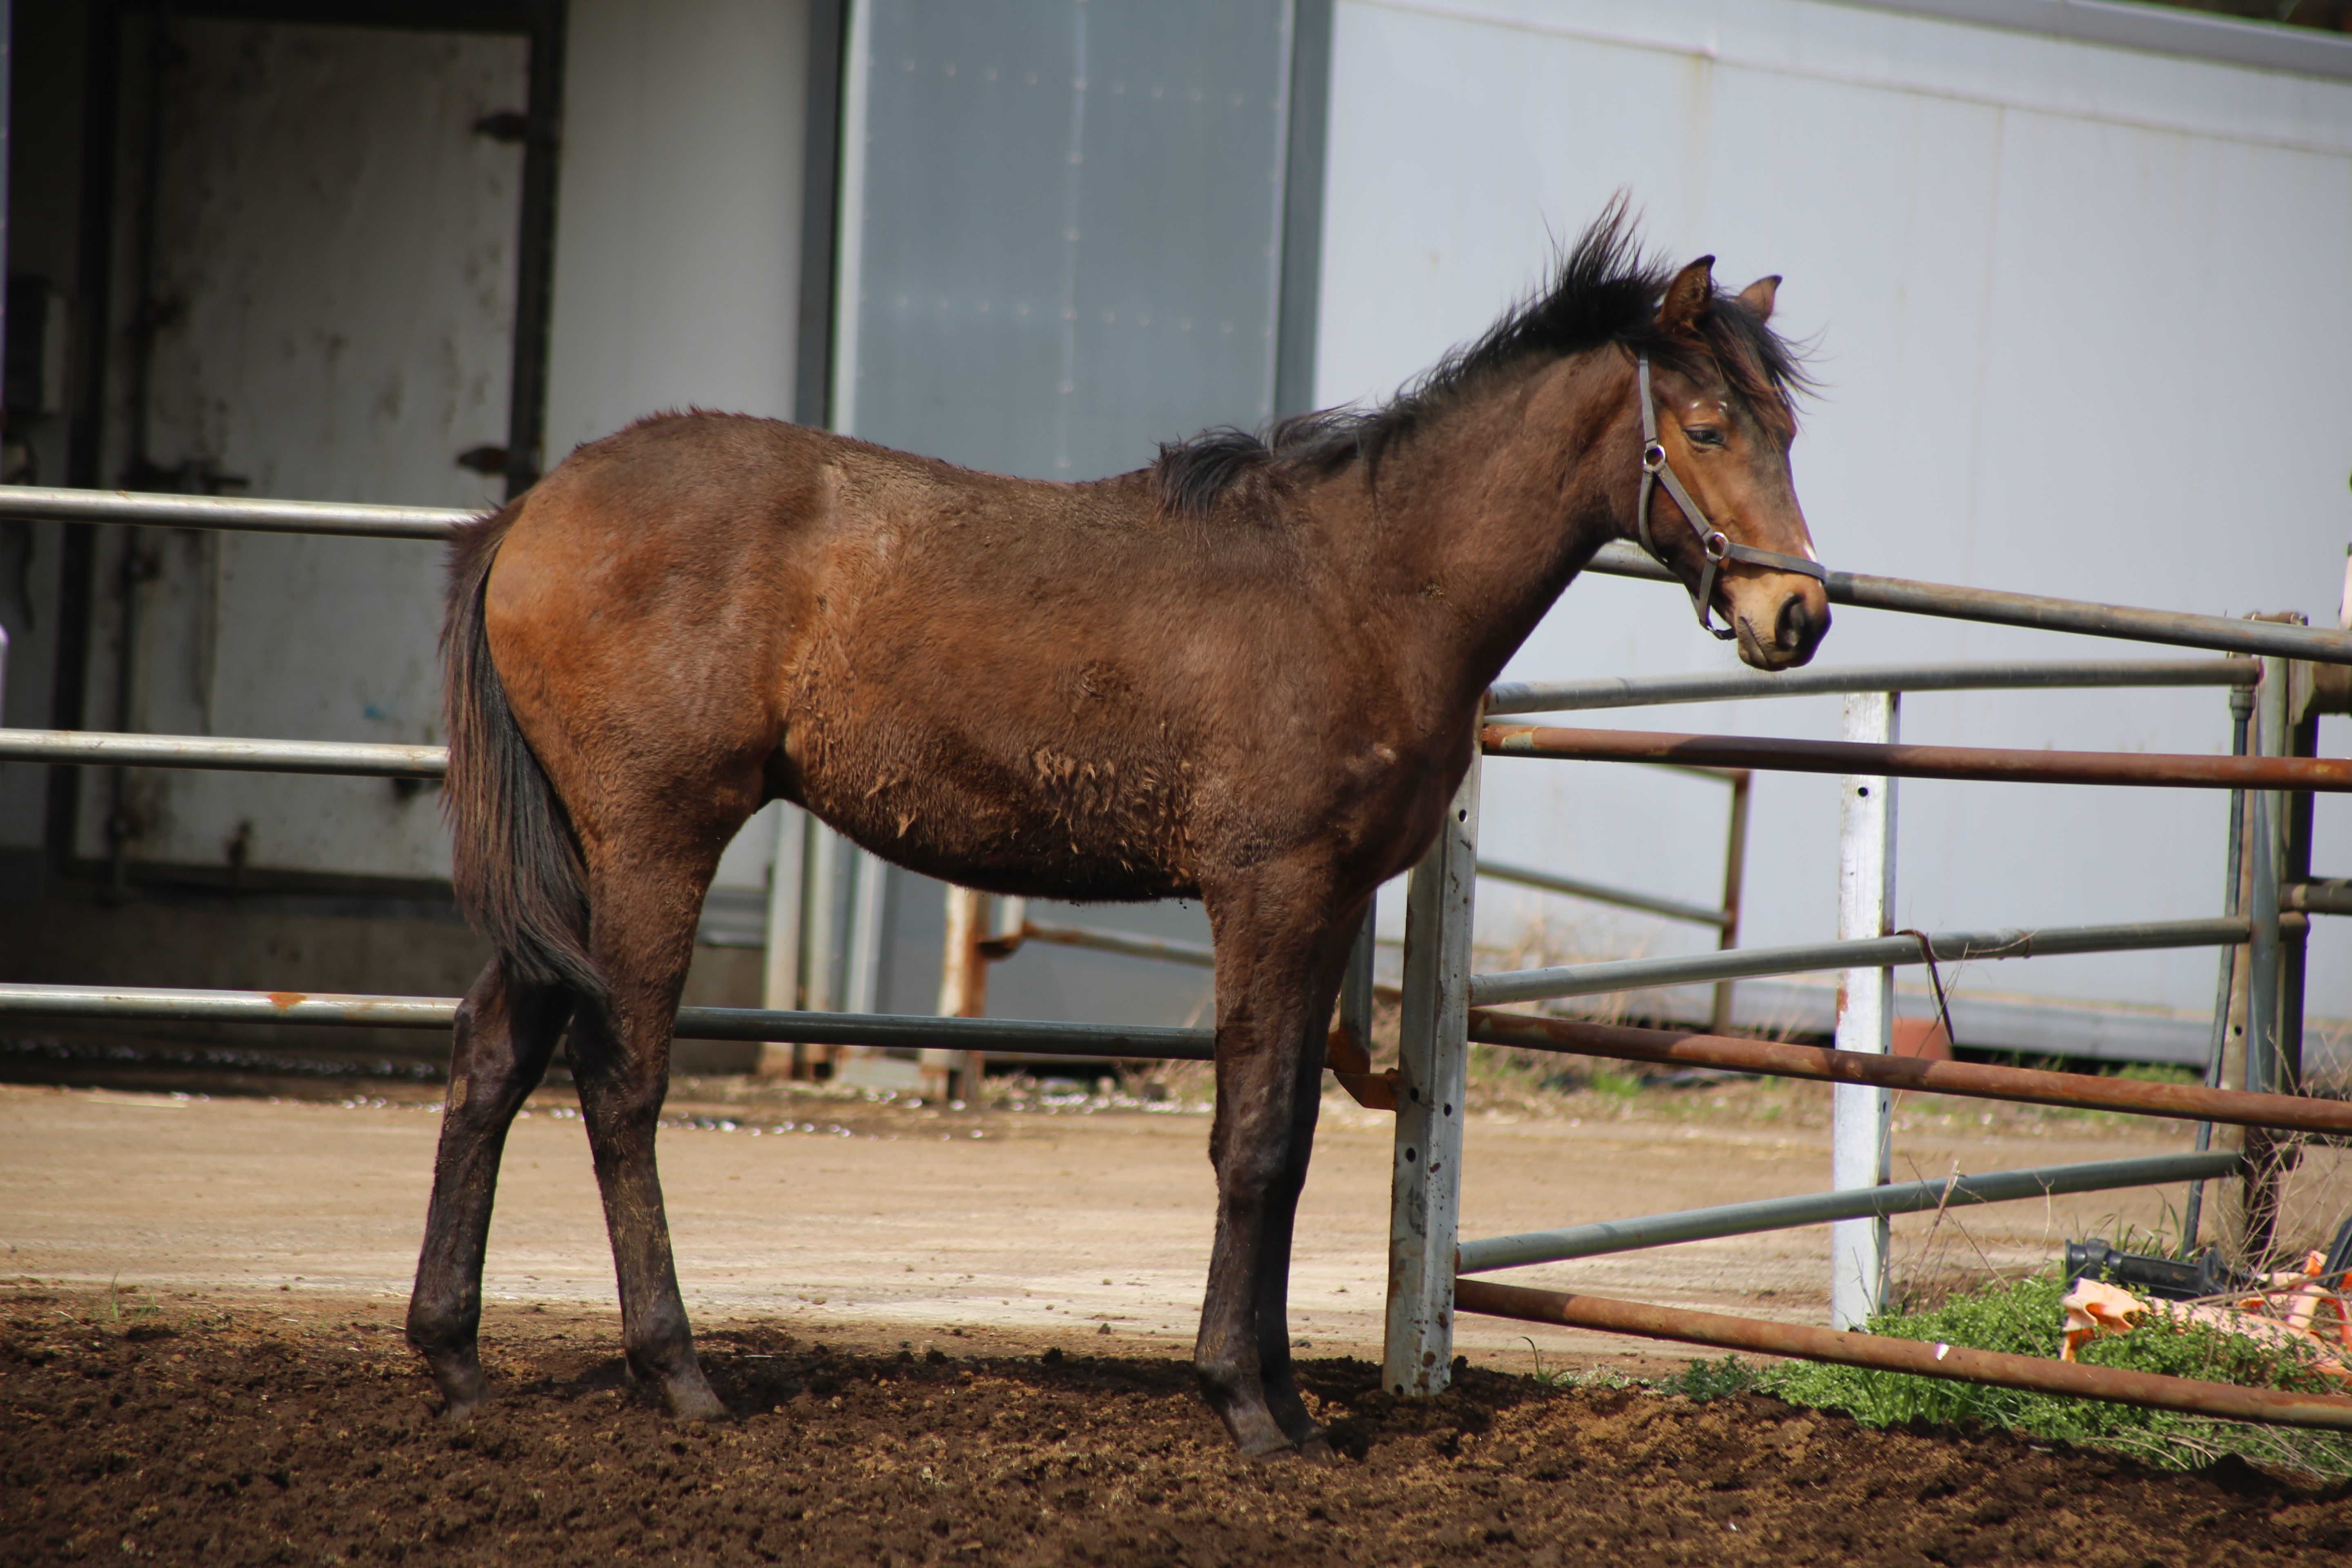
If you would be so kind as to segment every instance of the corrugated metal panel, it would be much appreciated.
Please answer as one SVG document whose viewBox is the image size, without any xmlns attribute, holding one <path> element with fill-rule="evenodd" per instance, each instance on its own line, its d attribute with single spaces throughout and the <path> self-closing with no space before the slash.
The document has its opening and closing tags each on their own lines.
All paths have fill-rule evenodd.
<svg viewBox="0 0 2352 1568">
<path fill-rule="evenodd" d="M 1271 413 L 1286 70 L 1286 5 L 1268 0 L 1210 0 L 1180 7 L 1100 0 L 1003 0 L 945 8 L 885 0 L 868 8 L 865 80 L 856 254 L 842 425 L 865 437 L 974 467 L 1044 478 L 1083 479 L 1142 466 L 1160 441 L 1217 423 L 1253 424 Z"/>
<path fill-rule="evenodd" d="M 1207 0 L 1177 7 L 1127 0 L 1001 0 L 948 7 L 876 0 L 854 34 L 849 208 L 837 421 L 857 436 L 973 467 L 1039 478 L 1081 479 L 1143 466 L 1161 442 L 1217 424 L 1256 425 L 1273 412 L 1291 7 L 1280 0 Z M 990 1011 L 1003 1016 L 1179 1023 L 1205 1013 L 1207 975 L 1118 956 L 1033 947 L 992 974 Z M 941 886 L 897 871 L 877 994 L 886 1010 L 930 1012 L 939 995 Z M 1205 942 L 1197 905 L 1058 910 L 1051 917 Z"/>
</svg>

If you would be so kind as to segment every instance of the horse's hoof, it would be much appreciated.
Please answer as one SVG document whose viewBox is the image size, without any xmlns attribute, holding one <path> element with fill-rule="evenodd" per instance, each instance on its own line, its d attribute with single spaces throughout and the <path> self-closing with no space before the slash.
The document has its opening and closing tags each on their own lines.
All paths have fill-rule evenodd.
<svg viewBox="0 0 2352 1568">
<path fill-rule="evenodd" d="M 1337 1456 L 1323 1433 L 1318 1432 L 1298 1443 L 1296 1452 L 1303 1463 L 1321 1467 L 1329 1467 L 1337 1464 Z"/>
<path fill-rule="evenodd" d="M 718 1421 L 726 1419 L 730 1413 L 703 1379 L 698 1376 L 689 1384 L 670 1383 L 665 1386 L 665 1402 L 672 1418 L 682 1421 Z"/>
<path fill-rule="evenodd" d="M 438 1418 L 450 1426 L 464 1425 L 488 1400 L 490 1389 L 476 1359 L 427 1357 L 427 1364 L 444 1401 Z"/>
</svg>

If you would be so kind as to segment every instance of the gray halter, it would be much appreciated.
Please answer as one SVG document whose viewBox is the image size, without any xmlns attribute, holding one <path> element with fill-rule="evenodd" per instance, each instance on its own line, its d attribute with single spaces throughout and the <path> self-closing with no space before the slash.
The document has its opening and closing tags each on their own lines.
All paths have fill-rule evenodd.
<svg viewBox="0 0 2352 1568">
<path fill-rule="evenodd" d="M 1643 442 L 1637 521 L 1641 547 L 1672 573 L 1674 566 L 1654 542 L 1650 523 L 1650 504 L 1654 486 L 1662 482 L 1697 537 L 1706 562 L 1697 585 L 1690 591 L 1700 626 L 1719 640 L 1729 640 L 1736 637 L 1736 628 L 1713 625 L 1710 600 L 1719 566 L 1727 560 L 1744 562 L 1809 576 L 1826 584 L 1826 571 L 1818 562 L 1734 542 L 1714 526 L 1672 470 L 1660 440 L 1652 395 L 1650 361 L 1645 351 L 1638 355 L 1639 401 Z"/>
</svg>

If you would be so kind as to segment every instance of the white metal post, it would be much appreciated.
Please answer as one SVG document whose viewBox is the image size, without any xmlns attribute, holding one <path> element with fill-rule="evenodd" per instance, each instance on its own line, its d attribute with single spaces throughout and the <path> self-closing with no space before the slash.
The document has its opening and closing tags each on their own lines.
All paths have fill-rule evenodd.
<svg viewBox="0 0 2352 1568">
<path fill-rule="evenodd" d="M 1850 775 L 1842 778 L 1838 936 L 1844 941 L 1893 934 L 1896 817 L 1894 779 Z M 1888 1181 L 1891 1092 L 1884 1088 L 1841 1084 L 1832 1088 L 1832 1188 L 1848 1189 L 1883 1185 Z M 1834 1222 L 1832 1230 L 1831 1316 L 1833 1328 L 1859 1328 L 1880 1309 L 1885 1281 L 1888 1223 L 1881 1218 Z M 1893 969 L 1849 969 L 1841 973 L 1834 1043 L 1840 1050 L 1886 1055 L 1892 1046 Z M 1892 743 L 1899 737 L 1899 695 L 1893 693 L 1853 693 L 1844 697 L 1843 736 L 1848 742 Z"/>
<path fill-rule="evenodd" d="M 1466 1030 L 1480 767 L 1475 753 L 1436 840 L 1409 879 L 1383 1378 L 1398 1394 L 1435 1395 L 1450 1384 L 1454 1273 L 1467 1049 Z"/>
<path fill-rule="evenodd" d="M 984 1017 L 988 962 L 980 948 L 987 934 L 989 896 L 978 891 L 950 885 L 946 890 L 942 974 L 938 1011 L 944 1017 Z M 921 1053 L 925 1095 L 949 1095 L 952 1078 L 961 1076 L 963 1098 L 977 1100 L 980 1073 L 979 1054 L 926 1047 Z"/>
<path fill-rule="evenodd" d="M 845 840 L 820 823 L 814 826 L 807 853 L 806 899 L 803 917 L 806 957 L 803 981 L 805 1007 L 812 1011 L 839 1011 L 839 891 Z"/>
<path fill-rule="evenodd" d="M 776 1011 L 795 1010 L 801 1005 L 800 986 L 803 908 L 804 892 L 807 819 L 801 808 L 782 801 L 777 804 L 776 840 L 771 872 L 762 974 L 762 1008 Z M 759 1070 L 761 1076 L 787 1076 L 793 1070 L 793 1045 L 787 1042 L 771 1042 L 762 1046 Z"/>
<path fill-rule="evenodd" d="M 880 975 L 888 866 L 876 856 L 858 848 L 851 856 L 853 884 L 851 931 L 842 1010 L 857 1013 L 871 1013 L 880 1010 Z"/>
</svg>

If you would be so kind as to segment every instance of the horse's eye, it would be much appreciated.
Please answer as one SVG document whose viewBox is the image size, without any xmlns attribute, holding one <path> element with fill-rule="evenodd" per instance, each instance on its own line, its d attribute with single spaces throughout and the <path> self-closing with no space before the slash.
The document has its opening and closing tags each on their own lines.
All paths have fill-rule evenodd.
<svg viewBox="0 0 2352 1568">
<path fill-rule="evenodd" d="M 1685 427 L 1684 434 L 1692 446 L 1701 447 L 1722 447 L 1725 444 L 1725 435 L 1720 429 L 1710 426 Z"/>
</svg>

